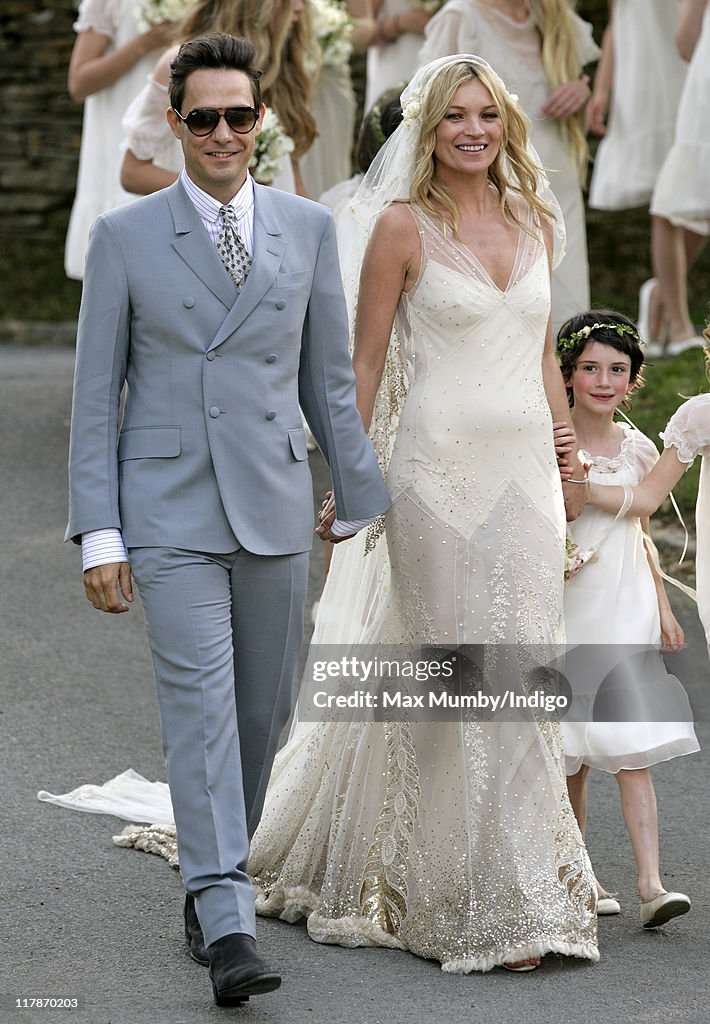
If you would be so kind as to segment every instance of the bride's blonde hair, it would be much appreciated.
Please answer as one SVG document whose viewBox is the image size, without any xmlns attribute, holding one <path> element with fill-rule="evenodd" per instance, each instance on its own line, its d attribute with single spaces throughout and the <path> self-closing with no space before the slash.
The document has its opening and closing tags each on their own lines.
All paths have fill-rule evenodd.
<svg viewBox="0 0 710 1024">
<path fill-rule="evenodd" d="M 550 86 L 553 90 L 560 85 L 580 78 L 582 67 L 578 58 L 576 40 L 573 28 L 573 16 L 574 0 L 527 0 L 527 5 L 541 38 L 543 66 Z M 584 109 L 559 121 L 559 126 L 578 172 L 581 183 L 585 181 L 589 153 L 584 124 Z"/>
<path fill-rule="evenodd" d="M 488 177 L 498 193 L 504 219 L 520 223 L 510 201 L 510 192 L 520 195 L 533 210 L 539 227 L 544 219 L 554 220 L 554 213 L 537 195 L 539 168 L 530 157 L 528 149 L 528 120 L 496 75 L 487 67 L 462 60 L 445 68 L 433 79 L 422 100 L 422 123 L 418 143 L 418 157 L 410 191 L 410 201 L 423 209 L 444 225 L 449 224 L 456 235 L 460 221 L 458 205 L 447 186 L 437 177 L 434 154 L 437 129 L 453 100 L 458 87 L 474 79 L 479 80 L 488 90 L 498 110 L 502 129 L 500 149 L 488 172 Z"/>
</svg>

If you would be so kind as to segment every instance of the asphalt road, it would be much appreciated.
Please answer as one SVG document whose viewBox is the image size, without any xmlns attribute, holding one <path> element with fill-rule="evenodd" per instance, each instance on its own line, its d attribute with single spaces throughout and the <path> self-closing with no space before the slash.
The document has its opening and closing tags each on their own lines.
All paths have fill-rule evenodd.
<svg viewBox="0 0 710 1024">
<path fill-rule="evenodd" d="M 103 781 L 130 767 L 151 778 L 163 778 L 157 712 L 140 608 L 114 618 L 93 611 L 82 594 L 79 551 L 62 543 L 65 509 L 65 462 L 73 353 L 69 350 L 0 348 L 0 858 L 0 1024 L 59 1021 L 75 1024 L 202 1024 L 233 1018 L 252 1024 L 468 1024 L 515 1021 L 581 1024 L 707 1021 L 709 1001 L 707 952 L 710 857 L 706 752 L 663 764 L 654 771 L 660 809 L 663 876 L 666 886 L 687 892 L 693 901 L 691 913 L 660 930 L 646 933 L 639 926 L 633 860 L 613 779 L 596 772 L 590 794 L 589 850 L 600 878 L 621 895 L 622 915 L 600 920 L 601 961 L 596 966 L 549 956 L 532 975 L 444 975 L 436 964 L 396 951 L 319 946 L 309 940 L 304 928 L 266 919 L 258 922 L 260 948 L 285 974 L 282 989 L 234 1011 L 213 1007 L 206 972 L 187 957 L 181 934 L 181 889 L 178 874 L 157 857 L 115 847 L 110 839 L 123 825 L 117 819 L 71 812 L 36 801 L 38 789 L 63 792 L 81 783 Z M 702 746 L 710 745 L 708 667 L 700 632 L 689 601 L 676 601 L 691 642 L 672 665 L 692 696 Z M 42 997 L 79 999 L 78 1009 L 31 1009 L 15 1002 Z M 312 460 L 319 489 L 326 481 L 321 459 Z M 321 569 L 314 557 L 312 584 L 316 589 Z"/>
</svg>

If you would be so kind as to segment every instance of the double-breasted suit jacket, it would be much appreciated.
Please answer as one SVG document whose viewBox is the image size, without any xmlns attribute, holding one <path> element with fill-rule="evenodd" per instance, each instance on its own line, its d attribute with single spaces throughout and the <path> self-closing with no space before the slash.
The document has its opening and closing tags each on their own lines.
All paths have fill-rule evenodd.
<svg viewBox="0 0 710 1024">
<path fill-rule="evenodd" d="M 253 267 L 238 295 L 193 205 L 180 183 L 100 217 L 94 227 L 80 316 L 70 459 L 70 512 L 67 536 L 76 540 L 87 530 L 120 527 L 127 548 L 158 545 L 217 552 L 241 546 L 258 555 L 303 552 L 311 547 L 314 521 L 311 482 L 299 404 L 330 466 L 339 517 L 352 520 L 378 515 L 387 508 L 388 496 L 353 403 L 354 380 L 346 346 L 347 322 L 331 216 L 324 206 L 255 184 Z M 127 386 L 122 420 L 118 416 L 124 382 Z"/>
</svg>

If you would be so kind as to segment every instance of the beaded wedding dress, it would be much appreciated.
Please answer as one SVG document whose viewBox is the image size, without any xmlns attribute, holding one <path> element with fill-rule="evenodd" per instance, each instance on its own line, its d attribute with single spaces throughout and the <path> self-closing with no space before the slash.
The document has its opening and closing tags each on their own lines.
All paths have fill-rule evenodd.
<svg viewBox="0 0 710 1024">
<path fill-rule="evenodd" d="M 349 946 L 384 945 L 439 960 L 445 971 L 465 973 L 552 951 L 597 960 L 594 882 L 584 846 L 567 798 L 558 725 L 543 721 L 482 721 L 464 715 L 459 721 L 298 722 L 276 761 L 262 820 L 254 838 L 249 866 L 257 891 L 257 912 L 292 921 L 304 916 L 312 939 Z M 540 362 L 549 310 L 549 268 L 543 244 L 523 229 L 506 290 L 493 282 L 473 253 L 422 212 L 410 207 L 423 243 L 420 280 L 400 302 L 392 347 L 401 349 L 401 378 L 389 364 L 390 426 L 398 420 L 387 476 L 393 502 L 382 537 L 375 530 L 337 548 L 316 625 L 315 644 L 340 642 L 339 652 L 382 642 L 457 645 L 547 645 L 563 642 L 562 605 L 565 521 Z"/>
</svg>

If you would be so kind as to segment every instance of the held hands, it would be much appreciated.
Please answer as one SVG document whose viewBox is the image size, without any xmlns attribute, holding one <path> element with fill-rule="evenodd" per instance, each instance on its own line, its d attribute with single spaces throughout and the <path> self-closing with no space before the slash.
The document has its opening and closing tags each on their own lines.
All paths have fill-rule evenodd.
<svg viewBox="0 0 710 1024">
<path fill-rule="evenodd" d="M 562 119 L 573 115 L 583 108 L 588 101 L 591 94 L 588 76 L 584 75 L 579 79 L 564 83 L 554 89 L 539 113 L 543 116 L 555 119 Z"/>
<path fill-rule="evenodd" d="M 574 521 L 581 513 L 589 498 L 588 472 L 590 468 L 588 464 L 581 464 L 576 457 L 568 458 L 569 453 L 578 451 L 576 435 L 571 425 L 564 421 L 553 422 L 553 434 L 556 457 L 563 485 L 563 493 L 567 522 Z"/>
<path fill-rule="evenodd" d="M 88 599 L 97 610 L 115 614 L 129 611 L 128 605 L 123 603 L 121 598 L 130 604 L 133 600 L 133 594 L 130 567 L 128 562 L 118 562 L 96 566 L 85 571 L 83 575 L 85 591 Z"/>
<path fill-rule="evenodd" d="M 572 470 L 567 467 L 567 461 L 565 457 L 568 453 L 576 448 L 576 435 L 574 429 L 565 421 L 553 422 L 553 430 L 554 446 L 558 464 L 563 479 L 570 478 Z"/>
<path fill-rule="evenodd" d="M 319 525 L 315 531 L 321 540 L 330 542 L 336 544 L 351 538 L 354 534 L 341 537 L 333 535 L 331 528 L 334 522 L 337 517 L 335 505 L 335 499 L 333 491 L 329 490 L 326 494 L 321 506 L 319 514 Z"/>
</svg>

